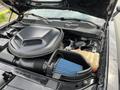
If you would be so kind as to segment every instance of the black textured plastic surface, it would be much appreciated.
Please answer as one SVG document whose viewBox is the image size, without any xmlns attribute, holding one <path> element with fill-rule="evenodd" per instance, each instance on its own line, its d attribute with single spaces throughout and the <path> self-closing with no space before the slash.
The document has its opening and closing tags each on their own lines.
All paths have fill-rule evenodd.
<svg viewBox="0 0 120 90">
<path fill-rule="evenodd" d="M 25 58 L 30 58 L 37 57 L 41 56 L 46 55 L 52 52 L 57 48 L 58 48 L 59 44 L 61 41 L 63 37 L 63 32 L 60 30 L 53 28 L 49 27 L 37 26 L 31 27 L 33 26 L 28 26 L 30 27 L 27 27 L 22 30 L 15 35 L 10 41 L 8 47 L 10 52 L 14 55 L 18 57 Z"/>
</svg>

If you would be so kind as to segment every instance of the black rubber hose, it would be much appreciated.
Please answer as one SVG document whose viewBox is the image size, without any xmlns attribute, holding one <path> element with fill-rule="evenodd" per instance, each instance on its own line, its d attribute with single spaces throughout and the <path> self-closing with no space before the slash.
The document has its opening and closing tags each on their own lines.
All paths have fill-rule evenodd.
<svg viewBox="0 0 120 90">
<path fill-rule="evenodd" d="M 20 60 L 16 62 L 18 66 L 32 71 L 42 74 L 44 74 L 44 71 L 43 66 L 45 62 L 45 60 L 43 59 L 36 59 L 38 60 L 32 59 L 20 59 Z"/>
</svg>

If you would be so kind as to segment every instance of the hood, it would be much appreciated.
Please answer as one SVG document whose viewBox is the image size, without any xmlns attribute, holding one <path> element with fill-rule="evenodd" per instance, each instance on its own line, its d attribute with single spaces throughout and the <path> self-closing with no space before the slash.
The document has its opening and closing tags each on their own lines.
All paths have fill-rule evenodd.
<svg viewBox="0 0 120 90">
<path fill-rule="evenodd" d="M 30 9 L 39 8 L 52 8 L 65 9 L 78 11 L 83 13 L 91 15 L 97 17 L 105 19 L 109 19 L 111 16 L 115 7 L 117 0 L 0 0 L 0 1 L 4 6 L 8 7 L 13 11 L 18 14 L 22 14 L 26 11 Z"/>
</svg>

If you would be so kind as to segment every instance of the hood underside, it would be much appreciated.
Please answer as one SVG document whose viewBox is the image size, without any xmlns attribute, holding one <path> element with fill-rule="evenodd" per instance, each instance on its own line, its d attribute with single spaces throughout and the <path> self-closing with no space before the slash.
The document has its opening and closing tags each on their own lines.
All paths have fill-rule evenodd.
<svg viewBox="0 0 120 90">
<path fill-rule="evenodd" d="M 39 8 L 52 8 L 65 9 L 78 11 L 80 12 L 94 16 L 105 19 L 109 19 L 111 16 L 115 7 L 117 0 L 64 0 L 60 1 L 62 0 L 56 0 L 58 1 L 60 2 L 41 2 L 41 0 L 4 0 L 0 0 L 1 3 L 5 6 L 10 8 L 10 9 L 18 14 L 22 14 L 26 11 L 30 9 Z M 42 0 L 43 1 L 50 1 L 48 0 Z M 54 0 L 52 0 L 54 1 L 56 1 Z"/>
</svg>

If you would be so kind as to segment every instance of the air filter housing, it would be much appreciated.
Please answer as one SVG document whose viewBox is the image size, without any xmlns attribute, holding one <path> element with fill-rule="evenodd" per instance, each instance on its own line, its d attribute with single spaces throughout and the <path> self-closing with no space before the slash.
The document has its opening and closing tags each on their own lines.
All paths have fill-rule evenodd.
<svg viewBox="0 0 120 90">
<path fill-rule="evenodd" d="M 59 44 L 61 41 L 63 37 L 63 33 L 62 30 L 59 30 L 55 28 L 42 26 L 29 26 L 23 29 L 14 36 L 9 42 L 8 48 L 10 52 L 14 55 L 18 57 L 25 58 L 31 58 L 43 56 L 48 54 L 52 52 L 57 48 L 58 48 Z"/>
</svg>

